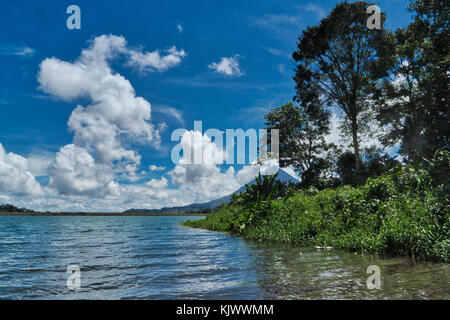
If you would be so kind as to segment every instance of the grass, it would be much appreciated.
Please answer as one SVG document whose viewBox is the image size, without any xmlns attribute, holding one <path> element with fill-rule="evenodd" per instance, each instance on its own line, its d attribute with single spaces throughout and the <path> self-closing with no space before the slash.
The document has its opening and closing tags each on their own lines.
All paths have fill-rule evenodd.
<svg viewBox="0 0 450 320">
<path fill-rule="evenodd" d="M 448 192 L 448 168 L 445 163 L 445 178 L 442 184 L 442 171 L 437 179 L 433 179 L 430 170 L 409 166 L 396 168 L 386 175 L 373 179 L 368 179 L 364 186 L 356 187 L 345 186 L 334 189 L 297 191 L 294 195 L 260 203 L 252 203 L 246 206 L 233 204 L 225 205 L 218 211 L 209 215 L 205 219 L 183 222 L 187 226 L 224 232 L 249 238 L 314 246 L 329 246 L 356 251 L 390 255 L 412 256 L 419 259 L 434 261 L 450 262 L 450 218 Z"/>
</svg>

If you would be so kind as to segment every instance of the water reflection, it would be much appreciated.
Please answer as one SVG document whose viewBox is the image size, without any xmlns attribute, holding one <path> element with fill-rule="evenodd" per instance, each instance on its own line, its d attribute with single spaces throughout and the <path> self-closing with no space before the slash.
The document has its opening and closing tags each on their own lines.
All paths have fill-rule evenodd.
<svg viewBox="0 0 450 320">
<path fill-rule="evenodd" d="M 275 298 L 284 299 L 450 299 L 450 265 L 446 264 L 419 262 L 415 262 L 411 259 L 398 257 L 386 257 L 382 258 L 374 255 L 355 254 L 339 250 L 326 250 L 310 248 L 301 248 L 289 245 L 258 243 L 254 242 L 251 248 L 259 253 L 255 262 L 257 266 L 258 282 L 262 289 Z M 377 265 L 381 268 L 382 289 L 368 290 L 366 281 L 370 274 L 366 274 L 368 265 Z"/>
</svg>

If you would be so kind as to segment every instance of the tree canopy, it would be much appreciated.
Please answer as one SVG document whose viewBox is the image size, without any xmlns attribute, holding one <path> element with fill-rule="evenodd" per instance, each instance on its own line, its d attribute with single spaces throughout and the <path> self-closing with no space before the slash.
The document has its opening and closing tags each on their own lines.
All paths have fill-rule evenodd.
<svg viewBox="0 0 450 320">
<path fill-rule="evenodd" d="M 450 33 L 449 29 L 450 13 L 450 7 L 446 1 L 426 0 L 415 0 L 408 8 L 415 13 L 414 21 L 407 27 L 389 34 L 385 43 L 385 51 L 386 59 L 391 59 L 389 76 L 384 81 L 381 95 L 379 99 L 378 118 L 381 124 L 391 128 L 383 138 L 384 145 L 392 145 L 400 141 L 401 145 L 400 151 L 409 161 L 425 156 L 429 157 L 438 149 L 449 148 L 449 135 L 450 127 L 448 122 L 450 95 Z"/>
<path fill-rule="evenodd" d="M 367 15 L 366 11 L 369 4 L 365 2 L 348 3 L 344 2 L 337 5 L 327 17 L 322 20 L 319 25 L 306 28 L 298 40 L 297 50 L 293 54 L 293 58 L 297 64 L 295 79 L 297 93 L 295 97 L 307 114 L 321 123 L 329 113 L 330 107 L 335 107 L 343 113 L 347 124 L 350 128 L 353 143 L 355 167 L 358 171 L 360 167 L 358 132 L 365 111 L 369 111 L 370 101 L 376 81 L 386 75 L 387 68 L 379 53 L 385 34 L 384 30 L 372 30 L 367 27 Z"/>
</svg>

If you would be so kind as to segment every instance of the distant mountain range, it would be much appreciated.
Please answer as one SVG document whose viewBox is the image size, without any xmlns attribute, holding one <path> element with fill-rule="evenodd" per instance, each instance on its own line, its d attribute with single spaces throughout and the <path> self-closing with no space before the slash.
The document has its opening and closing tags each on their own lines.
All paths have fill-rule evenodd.
<svg viewBox="0 0 450 320">
<path fill-rule="evenodd" d="M 218 207 L 223 204 L 227 204 L 230 200 L 233 194 L 238 193 L 244 192 L 247 186 L 243 185 L 237 190 L 231 194 L 221 198 L 206 202 L 202 203 L 196 203 L 184 206 L 174 207 L 166 207 L 159 209 L 130 209 L 123 212 L 126 213 L 181 213 L 195 211 L 200 211 L 204 210 L 206 212 L 210 210 Z M 282 182 L 286 182 L 299 183 L 300 181 L 295 177 L 290 174 L 283 169 L 279 168 L 278 173 L 277 180 Z M 257 182 L 255 178 L 246 185 L 252 185 Z"/>
</svg>

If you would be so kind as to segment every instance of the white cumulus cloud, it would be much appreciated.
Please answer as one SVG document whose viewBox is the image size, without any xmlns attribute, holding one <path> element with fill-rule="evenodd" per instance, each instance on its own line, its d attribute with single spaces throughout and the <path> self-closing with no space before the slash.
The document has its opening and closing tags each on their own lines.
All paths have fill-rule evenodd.
<svg viewBox="0 0 450 320">
<path fill-rule="evenodd" d="M 63 147 L 57 154 L 55 159 L 49 168 L 50 186 L 55 188 L 60 194 L 79 195 L 101 196 L 118 194 L 118 184 L 114 182 L 114 176 L 110 167 L 104 164 L 96 163 L 93 157 L 83 148 L 71 144 Z"/>
<path fill-rule="evenodd" d="M 164 71 L 179 64 L 186 55 L 185 51 L 183 49 L 179 50 L 175 47 L 171 47 L 170 49 L 166 50 L 166 55 L 161 55 L 160 51 L 157 50 L 152 52 L 143 53 L 139 51 L 133 50 L 128 50 L 129 60 L 128 65 L 135 67 L 140 71 L 144 72 L 159 71 Z"/>
<path fill-rule="evenodd" d="M 112 72 L 107 60 L 126 49 L 126 42 L 124 38 L 111 35 L 107 36 L 103 35 L 94 39 L 89 48 L 83 50 L 81 56 L 73 63 L 62 61 L 56 58 L 45 59 L 41 64 L 38 79 L 42 90 L 59 98 L 67 100 L 86 95 L 92 101 L 92 105 L 84 106 L 79 105 L 72 113 L 68 122 L 69 130 L 74 133 L 74 143 L 84 147 L 89 151 L 96 153 L 97 160 L 103 163 L 123 159 L 139 162 L 140 158 L 134 151 L 125 149 L 122 144 L 124 139 L 130 139 L 148 143 L 154 140 L 158 143 L 159 136 L 153 125 L 149 123 L 151 111 L 150 103 L 144 99 L 136 96 L 134 90 L 129 81 L 119 74 Z"/>
<path fill-rule="evenodd" d="M 227 76 L 235 76 L 239 77 L 245 74 L 244 73 L 240 68 L 239 61 L 238 62 L 239 55 L 236 55 L 232 57 L 222 57 L 219 62 L 214 62 L 207 66 L 209 67 L 209 68 L 214 70 L 219 73 L 223 74 Z"/>
<path fill-rule="evenodd" d="M 32 173 L 29 171 L 27 159 L 19 155 L 12 153 L 6 153 L 6 152 L 2 144 L 0 142 L 0 191 L 9 194 L 22 195 L 39 196 L 43 195 L 43 190 L 40 184 L 35 179 Z"/>
<path fill-rule="evenodd" d="M 164 177 L 160 178 L 162 179 L 153 179 L 147 182 L 146 185 L 152 189 L 163 189 L 167 187 L 168 185 L 168 180 Z"/>
<path fill-rule="evenodd" d="M 225 171 L 219 166 L 224 163 L 225 153 L 222 146 L 218 146 L 216 143 L 212 142 L 210 137 L 203 135 L 198 131 L 186 131 L 181 138 L 181 144 L 183 148 L 183 156 L 173 170 L 168 173 L 171 178 L 172 182 L 180 187 L 180 194 L 187 195 L 191 198 L 193 202 L 200 202 L 210 200 L 228 195 L 235 191 L 244 184 L 249 182 L 257 176 L 259 171 L 263 174 L 276 172 L 279 164 L 272 161 L 264 166 L 255 165 L 247 165 L 237 172 L 231 165 Z M 202 163 L 196 163 L 195 158 L 200 152 L 202 156 Z"/>
<path fill-rule="evenodd" d="M 54 57 L 43 60 L 38 75 L 38 80 L 41 90 L 58 98 L 69 101 L 79 97 L 86 97 L 92 102 L 86 106 L 78 105 L 73 111 L 68 121 L 69 131 L 74 134 L 73 144 L 85 151 L 83 160 L 76 165 L 88 165 L 88 172 L 93 166 L 104 165 L 112 167 L 113 171 L 133 180 L 137 179 L 136 171 L 140 164 L 141 156 L 134 150 L 130 149 L 130 145 L 138 143 L 158 147 L 160 138 L 158 129 L 151 123 L 151 104 L 141 97 L 136 96 L 135 91 L 130 82 L 125 78 L 111 69 L 110 62 L 119 56 L 125 56 L 127 65 L 142 71 L 163 71 L 180 63 L 185 54 L 184 50 L 178 50 L 174 47 L 170 48 L 164 56 L 159 50 L 144 53 L 141 49 L 130 48 L 124 37 L 112 35 L 102 35 L 92 40 L 87 48 L 83 50 L 79 58 L 72 62 L 63 61 Z M 73 193 L 78 194 L 104 184 L 100 175 L 91 175 L 86 179 L 80 174 L 81 182 L 72 188 L 66 187 L 64 178 L 58 175 L 58 165 L 52 167 L 52 185 L 56 186 L 64 193 Z M 75 147 L 69 144 L 68 149 L 62 148 L 57 156 L 65 156 L 60 153 Z M 99 179 L 97 184 L 93 184 L 93 178 Z M 88 159 L 87 155 L 92 155 L 92 161 Z"/>
</svg>

